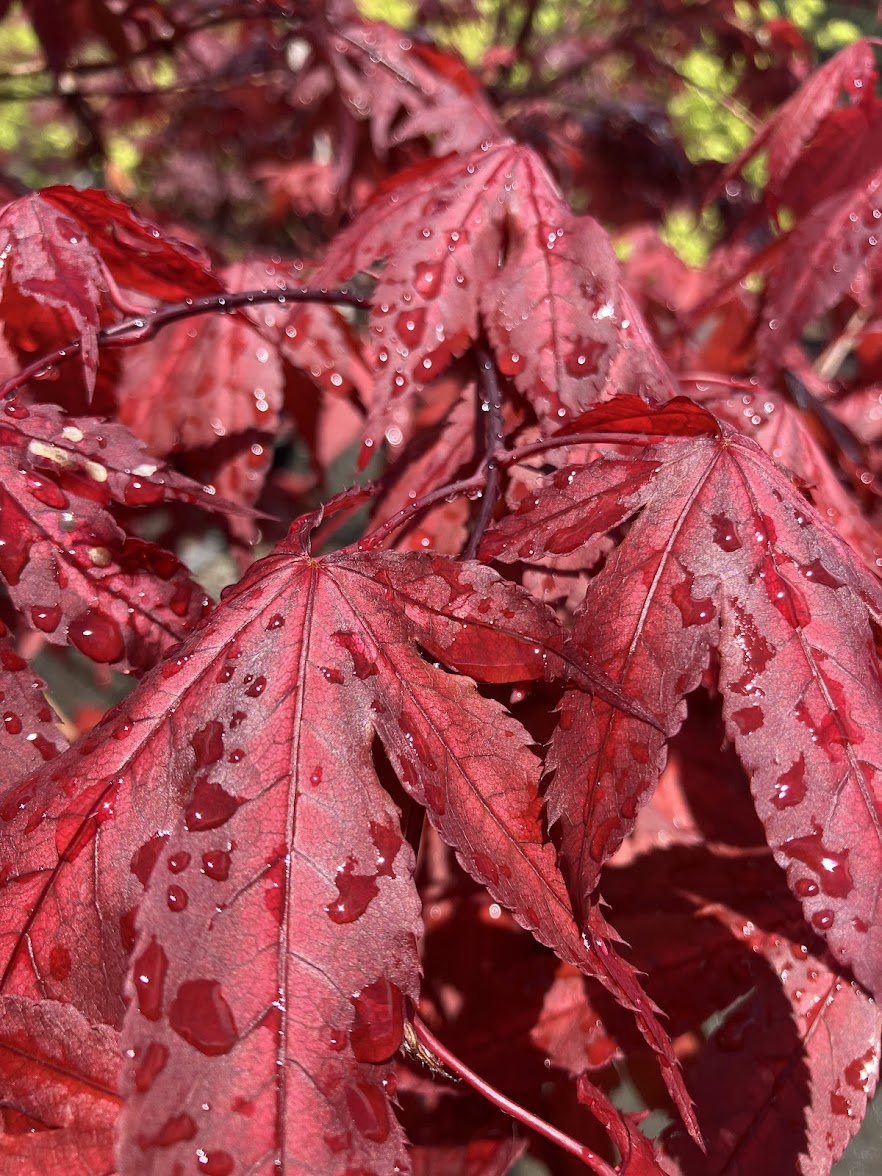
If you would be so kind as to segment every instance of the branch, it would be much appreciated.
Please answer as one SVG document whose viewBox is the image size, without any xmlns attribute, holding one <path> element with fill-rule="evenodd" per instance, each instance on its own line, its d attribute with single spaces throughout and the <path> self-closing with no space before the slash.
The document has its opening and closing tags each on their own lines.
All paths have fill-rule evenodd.
<svg viewBox="0 0 882 1176">
<path fill-rule="evenodd" d="M 497 458 L 502 449 L 502 443 L 504 436 L 502 424 L 501 397 L 495 363 L 490 353 L 484 346 L 477 350 L 481 367 L 481 410 L 486 414 L 485 425 L 485 453 L 483 463 L 484 486 L 480 508 L 474 528 L 463 554 L 464 559 L 475 559 L 481 540 L 492 518 L 500 490 L 500 469 Z"/>
<path fill-rule="evenodd" d="M 604 1160 L 589 1148 L 573 1139 L 535 1114 L 511 1100 L 475 1073 L 439 1041 L 418 1016 L 414 1016 L 412 1022 L 414 1034 L 417 1040 L 452 1073 L 464 1081 L 491 1103 L 521 1123 L 547 1138 L 582 1161 L 599 1176 L 616 1176 L 615 1170 Z"/>
<path fill-rule="evenodd" d="M 485 474 L 481 472 L 466 479 L 446 484 L 404 507 L 374 531 L 363 537 L 357 544 L 357 550 L 362 551 L 372 550 L 379 546 L 392 532 L 406 523 L 412 518 L 437 502 L 460 495 L 483 489 L 485 482 Z"/>
<path fill-rule="evenodd" d="M 130 346 L 152 339 L 163 327 L 180 320 L 215 312 L 226 313 L 244 307 L 272 302 L 342 304 L 358 307 L 368 307 L 367 300 L 346 289 L 335 289 L 302 287 L 293 289 L 283 286 L 271 290 L 262 289 L 229 293 L 225 292 L 172 304 L 126 319 L 102 329 L 97 334 L 98 347 Z M 10 399 L 29 380 L 43 374 L 83 350 L 81 336 L 28 365 L 0 386 L 0 399 Z"/>
</svg>

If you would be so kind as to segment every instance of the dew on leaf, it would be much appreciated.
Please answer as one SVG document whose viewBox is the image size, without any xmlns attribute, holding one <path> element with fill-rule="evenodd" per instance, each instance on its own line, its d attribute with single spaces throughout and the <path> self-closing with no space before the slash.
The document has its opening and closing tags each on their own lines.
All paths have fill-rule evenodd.
<svg viewBox="0 0 882 1176">
<path fill-rule="evenodd" d="M 167 889 L 166 899 L 168 908 L 174 912 L 181 912 L 185 910 L 188 904 L 188 896 L 186 891 L 179 885 L 170 885 Z"/>
<path fill-rule="evenodd" d="M 61 606 L 35 605 L 30 608 L 31 619 L 35 628 L 46 633 L 53 633 L 57 628 L 63 615 Z"/>
<path fill-rule="evenodd" d="M 235 1163 L 232 1157 L 228 1152 L 221 1150 L 214 1150 L 207 1152 L 198 1148 L 197 1153 L 198 1172 L 206 1176 L 232 1176 L 235 1170 Z"/>
<path fill-rule="evenodd" d="M 204 853 L 202 857 L 202 872 L 208 877 L 216 881 L 224 881 L 228 878 L 231 865 L 231 854 L 227 851 L 218 849 Z"/>
<path fill-rule="evenodd" d="M 154 1021 L 158 1020 L 161 1012 L 165 978 L 168 966 L 166 953 L 153 936 L 133 965 L 133 979 L 139 1011 L 148 1019 Z"/>
<path fill-rule="evenodd" d="M 151 1088 L 154 1082 L 164 1068 L 167 1061 L 169 1051 L 164 1045 L 158 1042 L 149 1042 L 135 1062 L 133 1077 L 135 1090 L 139 1093 L 147 1093 Z"/>
<path fill-rule="evenodd" d="M 5 712 L 3 716 L 4 730 L 11 735 L 16 735 L 21 733 L 22 729 L 22 723 L 19 716 L 12 712 Z"/>
<path fill-rule="evenodd" d="M 245 688 L 245 694 L 250 697 L 257 698 L 264 692 L 267 684 L 267 680 L 265 676 L 259 675 Z"/>
<path fill-rule="evenodd" d="M 338 892 L 337 898 L 325 907 L 326 912 L 333 923 L 346 924 L 354 922 L 364 914 L 373 898 L 379 893 L 375 874 L 355 874 L 356 860 L 351 856 L 336 873 L 335 882 Z"/>
<path fill-rule="evenodd" d="M 385 977 L 381 977 L 352 998 L 355 1015 L 350 1033 L 350 1042 L 353 1053 L 358 1061 L 373 1063 L 379 1063 L 389 1060 L 397 1051 L 403 1038 L 404 1024 L 404 1003 L 402 994 L 398 987 Z"/>
<path fill-rule="evenodd" d="M 203 775 L 197 778 L 194 784 L 193 791 L 185 809 L 185 825 L 189 831 L 202 831 L 214 829 L 222 825 L 232 817 L 242 802 L 227 792 L 217 783 Z"/>
<path fill-rule="evenodd" d="M 774 786 L 771 801 L 775 808 L 782 811 L 800 804 L 806 795 L 806 785 L 805 780 L 806 768 L 805 757 L 801 752 L 796 761 L 783 773 L 779 776 Z"/>
<path fill-rule="evenodd" d="M 145 1150 L 151 1147 L 170 1147 L 178 1143 L 185 1142 L 194 1138 L 197 1132 L 197 1125 L 190 1115 L 183 1113 L 169 1118 L 155 1136 L 151 1137 L 139 1136 L 137 1141 L 141 1149 Z"/>
<path fill-rule="evenodd" d="M 782 843 L 780 849 L 785 855 L 806 865 L 817 874 L 821 890 L 830 897 L 845 898 L 853 891 L 854 885 L 847 861 L 850 850 L 834 851 L 824 846 L 820 830 L 804 836 L 792 838 Z"/>
<path fill-rule="evenodd" d="M 395 877 L 393 866 L 397 855 L 403 843 L 401 836 L 394 828 L 372 821 L 369 825 L 371 838 L 377 850 L 376 868 L 378 876 Z"/>
<path fill-rule="evenodd" d="M 481 852 L 475 852 L 472 856 L 475 870 L 486 880 L 486 884 L 493 887 L 497 886 L 499 882 L 499 872 L 494 860 L 487 855 Z"/>
<path fill-rule="evenodd" d="M 195 754 L 195 763 L 197 768 L 206 767 L 220 760 L 223 756 L 223 724 L 216 720 L 211 720 L 193 734 L 190 738 L 190 742 Z"/>
<path fill-rule="evenodd" d="M 363 640 L 357 635 L 351 632 L 337 631 L 332 634 L 332 639 L 346 649 L 352 659 L 355 676 L 361 680 L 365 680 L 378 674 L 378 668 L 374 659 L 369 653 Z"/>
<path fill-rule="evenodd" d="M 238 1041 L 238 1034 L 231 1008 L 223 994 L 220 983 L 215 980 L 197 979 L 185 981 L 180 985 L 169 1009 L 168 1018 L 170 1027 L 185 1041 L 206 1056 L 218 1056 L 228 1053 Z"/>
<path fill-rule="evenodd" d="M 714 541 L 723 551 L 734 552 L 743 546 L 736 526 L 729 518 L 722 514 L 717 513 L 713 515 L 711 519 Z"/>
<path fill-rule="evenodd" d="M 414 283 L 415 290 L 425 298 L 433 298 L 441 292 L 442 285 L 441 281 L 442 269 L 441 263 L 422 263 L 417 268 Z"/>
<path fill-rule="evenodd" d="M 69 501 L 67 497 L 55 481 L 48 477 L 43 477 L 29 472 L 24 479 L 31 495 L 44 505 L 54 509 L 63 510 L 69 506 Z"/>
<path fill-rule="evenodd" d="M 833 926 L 835 919 L 834 913 L 828 909 L 824 909 L 814 913 L 811 917 L 811 922 L 814 927 L 821 931 L 827 931 Z"/>
<path fill-rule="evenodd" d="M 168 834 L 162 834 L 156 833 L 133 854 L 130 864 L 130 870 L 138 879 L 138 880 L 145 889 L 161 852 L 168 839 Z"/>
<path fill-rule="evenodd" d="M 90 608 L 81 613 L 71 621 L 68 632 L 71 643 L 86 656 L 92 660 L 101 663 L 111 663 L 120 659 L 124 652 L 124 642 L 117 622 L 97 608 Z"/>
<path fill-rule="evenodd" d="M 363 1137 L 373 1142 L 382 1143 L 388 1138 L 390 1131 L 388 1104 L 386 1097 L 379 1089 L 364 1082 L 357 1082 L 346 1087 L 345 1092 L 346 1102 L 353 1125 Z"/>
</svg>

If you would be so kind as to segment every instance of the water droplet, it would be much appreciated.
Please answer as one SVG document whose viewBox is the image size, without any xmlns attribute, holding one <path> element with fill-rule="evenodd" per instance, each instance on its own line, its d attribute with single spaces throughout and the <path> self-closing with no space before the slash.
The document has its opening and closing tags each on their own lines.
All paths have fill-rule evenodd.
<svg viewBox="0 0 882 1176">
<path fill-rule="evenodd" d="M 708 623 L 716 617 L 717 610 L 713 600 L 709 597 L 697 599 L 693 596 L 694 577 L 692 573 L 686 573 L 686 579 L 678 584 L 672 589 L 671 598 L 681 615 L 684 627 Z"/>
<path fill-rule="evenodd" d="M 440 293 L 441 287 L 442 263 L 433 263 L 435 264 L 426 263 L 418 265 L 414 282 L 415 290 L 426 299 L 433 298 Z"/>
<path fill-rule="evenodd" d="M 140 1093 L 147 1093 L 151 1088 L 155 1080 L 165 1067 L 169 1051 L 165 1046 L 157 1042 L 150 1042 L 136 1061 L 133 1076 L 135 1090 Z"/>
<path fill-rule="evenodd" d="M 802 752 L 792 766 L 779 777 L 775 785 L 771 800 L 774 807 L 781 811 L 799 804 L 804 798 L 806 794 L 806 785 L 805 781 L 806 767 L 804 756 Z"/>
<path fill-rule="evenodd" d="M 135 1139 L 142 1151 L 152 1147 L 168 1147 L 181 1142 L 187 1141 L 195 1137 L 197 1129 L 193 1118 L 186 1114 L 180 1114 L 169 1118 L 160 1130 L 152 1137 L 138 1135 Z"/>
<path fill-rule="evenodd" d="M 401 836 L 394 828 L 376 822 L 370 821 L 370 835 L 377 851 L 377 876 L 395 877 L 393 866 L 398 853 L 403 843 Z"/>
<path fill-rule="evenodd" d="M 365 1138 L 373 1142 L 382 1143 L 388 1138 L 390 1130 L 388 1103 L 385 1094 L 379 1089 L 364 1082 L 359 1082 L 346 1087 L 345 1093 L 347 1106 L 353 1125 Z"/>
<path fill-rule="evenodd" d="M 722 514 L 714 514 L 711 519 L 714 542 L 723 550 L 727 552 L 734 552 L 742 547 L 742 543 L 735 525 L 732 521 Z"/>
<path fill-rule="evenodd" d="M 81 613 L 71 621 L 68 632 L 69 639 L 76 648 L 91 660 L 101 663 L 109 663 L 119 660 L 124 652 L 124 643 L 120 629 L 116 622 L 97 608 L 90 608 Z"/>
<path fill-rule="evenodd" d="M 188 896 L 186 891 L 181 887 L 177 885 L 170 885 L 167 890 L 167 904 L 170 910 L 177 912 L 181 912 L 185 910 L 188 904 Z"/>
<path fill-rule="evenodd" d="M 494 887 L 498 885 L 499 881 L 499 872 L 495 862 L 488 855 L 481 852 L 476 852 L 472 854 L 475 871 L 485 879 L 487 885 Z"/>
<path fill-rule="evenodd" d="M 811 917 L 811 922 L 814 927 L 822 931 L 827 931 L 833 926 L 835 919 L 834 913 L 829 908 L 815 912 Z"/>
<path fill-rule="evenodd" d="M 153 1022 L 160 1018 L 163 996 L 163 991 L 168 962 L 165 952 L 153 937 L 133 965 L 133 979 L 138 1007 L 142 1015 Z"/>
<path fill-rule="evenodd" d="M 220 983 L 214 980 L 198 979 L 183 982 L 178 989 L 169 1009 L 168 1019 L 170 1027 L 189 1044 L 207 1056 L 218 1056 L 228 1053 L 238 1041 L 238 1034 L 231 1009 L 222 992 Z"/>
<path fill-rule="evenodd" d="M 847 862 L 849 854 L 848 848 L 840 852 L 831 850 L 824 846 L 822 840 L 822 832 L 816 829 L 814 833 L 799 837 L 789 839 L 780 846 L 781 852 L 794 860 L 802 862 L 817 874 L 821 889 L 829 897 L 844 898 L 853 892 L 854 885 Z"/>
<path fill-rule="evenodd" d="M 62 610 L 60 606 L 43 606 L 33 605 L 30 610 L 30 615 L 34 627 L 43 632 L 50 633 L 55 631 L 62 618 Z"/>
<path fill-rule="evenodd" d="M 161 852 L 168 839 L 168 835 L 156 833 L 133 854 L 130 865 L 130 870 L 138 879 L 145 889 Z"/>
<path fill-rule="evenodd" d="M 257 698 L 264 692 L 268 681 L 264 675 L 258 675 L 251 684 L 246 687 L 245 694 L 250 697 Z"/>
<path fill-rule="evenodd" d="M 564 361 L 565 367 L 569 375 L 576 377 L 586 377 L 597 372 L 601 358 L 606 350 L 605 344 L 598 340 L 587 338 L 575 339 L 573 346 Z"/>
<path fill-rule="evenodd" d="M 186 828 L 191 831 L 201 831 L 213 829 L 222 825 L 232 817 L 237 810 L 241 802 L 222 788 L 220 784 L 210 780 L 205 776 L 200 776 L 194 783 L 193 791 L 185 810 L 185 820 Z"/>
<path fill-rule="evenodd" d="M 11 712 L 5 712 L 3 716 L 4 730 L 11 735 L 16 735 L 21 733 L 22 729 L 22 722 L 19 716 Z"/>
<path fill-rule="evenodd" d="M 235 1163 L 231 1155 L 227 1151 L 215 1150 L 207 1153 L 201 1149 L 197 1149 L 198 1172 L 205 1176 L 232 1176 L 235 1170 Z"/>
<path fill-rule="evenodd" d="M 205 767 L 217 762 L 223 757 L 223 724 L 216 720 L 211 720 L 193 734 L 190 739 L 195 755 L 195 763 L 197 768 Z"/>
<path fill-rule="evenodd" d="M 349 857 L 344 866 L 337 870 L 335 881 L 338 891 L 337 898 L 325 908 L 330 919 L 336 924 L 345 924 L 354 922 L 366 911 L 371 901 L 379 893 L 375 874 L 354 874 L 356 862 L 353 857 Z"/>
<path fill-rule="evenodd" d="M 223 850 L 215 850 L 202 854 L 202 872 L 208 877 L 217 881 L 225 881 L 228 877 L 231 864 L 231 854 Z"/>
<path fill-rule="evenodd" d="M 63 510 L 69 506 L 69 500 L 58 485 L 51 478 L 28 473 L 25 478 L 26 484 L 31 495 L 44 505 L 54 509 Z"/>
<path fill-rule="evenodd" d="M 378 668 L 374 659 L 368 652 L 363 640 L 354 633 L 342 631 L 332 633 L 332 639 L 346 649 L 352 659 L 355 674 L 361 681 L 378 674 Z"/>
<path fill-rule="evenodd" d="M 397 317 L 395 321 L 395 328 L 399 336 L 409 347 L 415 345 L 422 339 L 425 329 L 426 312 L 424 308 L 418 306 L 417 308 L 404 310 Z"/>
<path fill-rule="evenodd" d="M 350 1036 L 350 1042 L 354 1056 L 361 1062 L 381 1063 L 390 1059 L 397 1052 L 403 1037 L 404 1009 L 403 997 L 398 987 L 385 977 L 381 977 L 352 998 L 355 1014 Z"/>
</svg>

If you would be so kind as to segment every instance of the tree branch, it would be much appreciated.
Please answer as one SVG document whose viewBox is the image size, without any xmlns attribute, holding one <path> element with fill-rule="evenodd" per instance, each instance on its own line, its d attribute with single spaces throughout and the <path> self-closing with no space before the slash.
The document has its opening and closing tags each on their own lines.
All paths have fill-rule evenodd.
<svg viewBox="0 0 882 1176">
<path fill-rule="evenodd" d="M 346 289 L 276 287 L 272 290 L 262 289 L 229 293 L 225 292 L 172 304 L 126 319 L 102 329 L 97 334 L 98 347 L 130 346 L 152 339 L 163 327 L 180 320 L 215 312 L 226 313 L 244 307 L 274 302 L 340 304 L 366 308 L 370 304 L 367 300 Z M 43 374 L 82 350 L 82 336 L 27 365 L 0 387 L 0 399 L 10 399 L 29 380 Z"/>
<path fill-rule="evenodd" d="M 415 1038 L 453 1074 L 464 1081 L 491 1103 L 507 1114 L 578 1158 L 599 1176 L 616 1176 L 615 1170 L 604 1160 L 585 1145 L 580 1143 L 545 1121 L 539 1116 L 516 1103 L 480 1077 L 439 1041 L 418 1016 L 414 1016 L 412 1022 Z"/>
<path fill-rule="evenodd" d="M 485 414 L 485 448 L 483 464 L 484 485 L 478 517 L 463 555 L 464 559 L 474 559 L 481 540 L 491 520 L 500 492 L 500 467 L 497 459 L 502 447 L 503 436 L 501 398 L 495 362 L 490 352 L 484 347 L 479 347 L 478 352 L 481 369 L 481 409 Z"/>
</svg>

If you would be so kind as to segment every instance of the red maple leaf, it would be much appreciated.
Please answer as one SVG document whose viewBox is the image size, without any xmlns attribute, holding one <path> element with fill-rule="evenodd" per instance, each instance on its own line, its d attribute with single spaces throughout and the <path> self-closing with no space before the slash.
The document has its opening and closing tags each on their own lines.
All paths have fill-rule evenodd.
<svg viewBox="0 0 882 1176">
<path fill-rule="evenodd" d="M 72 643 L 89 658 L 138 671 L 147 668 L 205 614 L 210 601 L 173 554 L 125 532 L 110 512 L 113 504 L 135 507 L 177 501 L 209 507 L 236 508 L 211 496 L 201 486 L 171 471 L 147 453 L 123 425 L 94 418 L 69 418 L 52 406 L 26 406 L 8 403 L 0 419 L 0 575 L 26 623 L 56 644 Z"/>
<path fill-rule="evenodd" d="M 530 501 L 485 539 L 484 554 L 511 561 L 528 549 L 538 553 L 570 550 L 632 517 L 627 536 L 589 586 L 576 626 L 576 639 L 620 684 L 676 730 L 683 718 L 683 698 L 697 686 L 716 648 L 726 728 L 751 776 L 753 794 L 770 843 L 813 927 L 826 936 L 837 959 L 850 965 L 871 991 L 882 991 L 882 952 L 876 934 L 876 873 L 882 864 L 882 840 L 875 800 L 882 757 L 876 720 L 882 691 L 870 624 L 882 615 L 882 592 L 877 581 L 760 449 L 696 406 L 679 400 L 654 415 L 630 397 L 587 413 L 571 428 L 686 432 L 686 436 L 642 453 L 641 460 L 609 459 L 560 471 L 535 502 Z M 664 759 L 665 736 L 593 698 L 590 707 L 565 698 L 550 760 L 555 775 L 548 792 L 549 814 L 560 825 L 561 849 L 576 896 L 591 894 L 603 862 L 618 848 L 656 780 Z"/>
<path fill-rule="evenodd" d="M 542 160 L 528 148 L 504 141 L 469 154 L 418 165 L 386 184 L 332 246 L 319 272 L 323 281 L 337 281 L 385 261 L 372 298 L 374 353 L 380 374 L 371 419 L 374 429 L 383 429 L 420 386 L 430 382 L 486 330 L 499 366 L 529 401 L 542 422 L 555 425 L 610 393 L 606 387 L 636 333 L 645 345 L 634 349 L 621 380 L 666 398 L 670 380 L 640 324 L 638 313 L 621 290 L 616 260 L 607 235 L 592 218 L 572 215 Z"/>
</svg>

